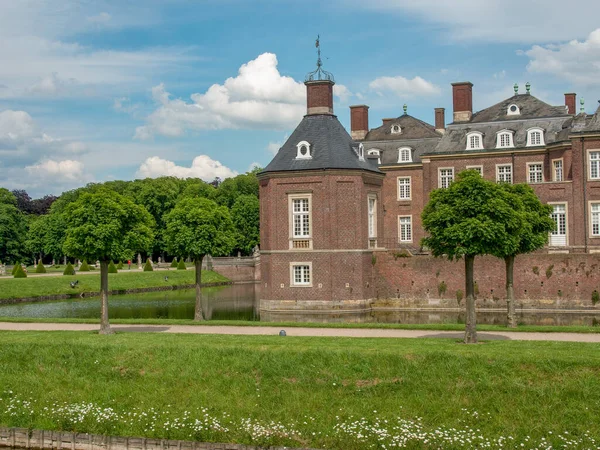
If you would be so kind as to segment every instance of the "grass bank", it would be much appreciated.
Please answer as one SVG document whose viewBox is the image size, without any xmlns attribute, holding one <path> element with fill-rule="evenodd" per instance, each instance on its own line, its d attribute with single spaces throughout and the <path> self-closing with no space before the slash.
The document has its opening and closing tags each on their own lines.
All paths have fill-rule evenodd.
<svg viewBox="0 0 600 450">
<path fill-rule="evenodd" d="M 33 298 L 58 295 L 72 295 L 76 296 L 82 293 L 98 292 L 100 288 L 100 272 L 92 274 L 88 274 L 80 276 L 57 276 L 31 277 L 18 279 L 12 278 L 0 278 L 0 299 Z M 170 271 L 136 272 L 123 271 L 116 274 L 109 274 L 109 289 L 114 290 L 143 289 L 141 288 L 189 285 L 194 283 L 195 272 L 191 270 Z M 229 280 L 213 271 L 202 271 L 202 277 L 203 283 L 225 282 Z M 70 288 L 70 282 L 78 279 L 78 285 L 74 288 Z"/>
<path fill-rule="evenodd" d="M 0 421 L 3 425 L 107 434 L 336 449 L 388 448 L 394 444 L 414 448 L 513 448 L 596 447 L 600 432 L 600 345 L 594 344 L 495 341 L 469 347 L 446 340 L 417 340 L 171 335 L 124 333 L 111 336 L 70 332 L 41 333 L 27 332 L 1 332 L 0 337 Z"/>
</svg>

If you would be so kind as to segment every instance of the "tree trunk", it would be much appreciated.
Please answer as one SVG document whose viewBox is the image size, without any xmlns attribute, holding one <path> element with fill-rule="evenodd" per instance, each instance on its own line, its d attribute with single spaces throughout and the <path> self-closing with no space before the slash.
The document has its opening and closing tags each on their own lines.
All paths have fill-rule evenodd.
<svg viewBox="0 0 600 450">
<path fill-rule="evenodd" d="M 63 258 L 64 262 L 65 267 L 67 264 L 67 259 L 66 254 Z"/>
<path fill-rule="evenodd" d="M 109 263 L 107 260 L 103 260 L 100 262 L 101 272 L 101 321 L 100 334 L 112 334 L 113 332 L 110 327 L 108 313 L 108 267 Z"/>
<path fill-rule="evenodd" d="M 507 326 L 511 328 L 517 328 L 515 313 L 514 286 L 514 256 L 509 256 L 505 258 L 506 278 L 506 289 L 507 311 Z"/>
<path fill-rule="evenodd" d="M 476 314 L 474 292 L 474 255 L 465 255 L 465 278 L 466 286 L 465 284 L 466 300 L 466 321 L 464 342 L 467 344 L 472 343 L 477 343 L 476 322 Z"/>
<path fill-rule="evenodd" d="M 204 320 L 202 308 L 202 302 L 201 279 L 201 270 L 203 257 L 199 257 L 194 259 L 195 271 L 195 280 L 196 298 L 194 320 L 196 321 L 200 321 Z"/>
</svg>

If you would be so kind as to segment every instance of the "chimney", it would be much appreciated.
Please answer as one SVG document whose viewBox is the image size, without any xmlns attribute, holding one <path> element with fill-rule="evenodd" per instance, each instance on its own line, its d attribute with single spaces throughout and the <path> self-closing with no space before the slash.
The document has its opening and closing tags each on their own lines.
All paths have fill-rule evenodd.
<svg viewBox="0 0 600 450">
<path fill-rule="evenodd" d="M 351 136 L 353 140 L 363 140 L 367 134 L 369 130 L 368 121 L 368 111 L 369 107 L 366 105 L 354 105 L 350 106 L 351 132 Z"/>
<path fill-rule="evenodd" d="M 565 100 L 565 105 L 567 108 L 567 113 L 575 115 L 576 113 L 576 93 L 566 93 L 564 94 Z"/>
<path fill-rule="evenodd" d="M 389 124 L 390 123 L 396 119 L 394 118 L 383 118 L 382 121 L 382 125 L 384 126 Z"/>
<path fill-rule="evenodd" d="M 314 81 L 306 81 L 305 84 L 307 88 L 307 115 L 311 115 L 326 114 L 333 115 L 333 88 L 334 82 L 330 80 L 316 80 Z"/>
<path fill-rule="evenodd" d="M 435 130 L 443 134 L 445 131 L 445 108 L 436 108 L 434 109 L 435 113 Z"/>
<path fill-rule="evenodd" d="M 471 120 L 472 114 L 472 90 L 473 84 L 470 82 L 459 82 L 455 83 L 452 83 L 453 93 L 453 122 L 467 122 Z"/>
</svg>

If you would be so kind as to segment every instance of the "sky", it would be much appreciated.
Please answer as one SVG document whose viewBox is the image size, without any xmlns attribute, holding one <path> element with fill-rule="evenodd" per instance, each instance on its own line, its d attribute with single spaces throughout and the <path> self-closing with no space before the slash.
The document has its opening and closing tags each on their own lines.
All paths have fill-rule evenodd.
<svg viewBox="0 0 600 450">
<path fill-rule="evenodd" d="M 334 108 L 339 119 L 349 130 L 349 105 L 369 104 L 369 127 L 379 127 L 382 118 L 399 116 L 406 102 L 409 114 L 433 124 L 435 107 L 446 107 L 446 122 L 452 119 L 451 84 L 457 81 L 472 81 L 474 110 L 482 109 L 511 96 L 516 82 L 523 93 L 526 81 L 531 83 L 531 94 L 553 105 L 564 105 L 564 92 L 576 92 L 590 114 L 597 110 L 600 93 L 600 5 L 597 0 L 573 0 L 567 4 L 557 0 L 320 0 L 0 0 L 0 187 L 27 190 L 32 197 L 55 194 L 93 182 L 164 176 L 199 177 L 207 181 L 246 172 L 257 165 L 265 167 L 306 113 L 304 77 L 316 66 L 315 40 L 319 34 L 324 68 L 335 75 Z"/>
</svg>

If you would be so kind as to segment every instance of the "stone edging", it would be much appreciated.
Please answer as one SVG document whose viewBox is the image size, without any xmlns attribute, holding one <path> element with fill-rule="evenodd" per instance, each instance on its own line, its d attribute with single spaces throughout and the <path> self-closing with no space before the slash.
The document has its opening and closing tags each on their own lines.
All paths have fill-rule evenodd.
<svg viewBox="0 0 600 450">
<path fill-rule="evenodd" d="M 83 433 L 62 432 L 22 428 L 16 428 L 0 427 L 0 448 L 13 448 L 51 450 L 312 450 L 284 447 L 267 447 L 251 446 L 240 444 L 214 443 L 174 440 L 141 438 L 137 437 L 122 437 L 98 435 Z"/>
<path fill-rule="evenodd" d="M 51 300 L 55 300 L 74 299 L 90 297 L 96 297 L 100 296 L 100 291 L 91 291 L 69 294 L 61 294 L 42 296 L 5 299 L 0 299 L 0 304 L 13 304 L 25 302 L 39 302 Z M 135 293 L 152 292 L 186 289 L 190 289 L 195 287 L 195 284 L 184 284 L 186 285 L 166 286 L 159 286 L 140 288 L 113 290 L 109 290 L 109 295 L 131 294 Z M 206 287 L 233 285 L 235 283 L 231 281 L 222 282 L 202 283 L 201 286 Z"/>
</svg>

